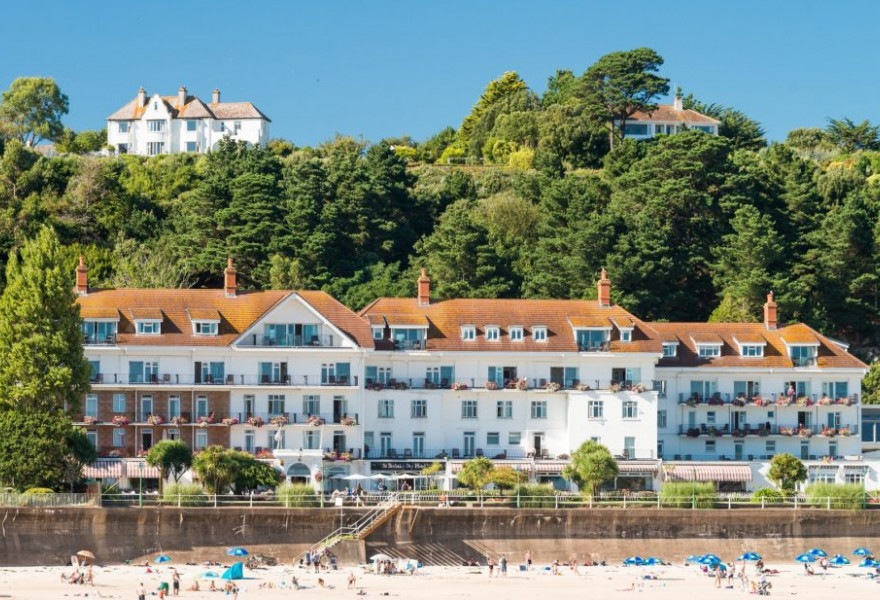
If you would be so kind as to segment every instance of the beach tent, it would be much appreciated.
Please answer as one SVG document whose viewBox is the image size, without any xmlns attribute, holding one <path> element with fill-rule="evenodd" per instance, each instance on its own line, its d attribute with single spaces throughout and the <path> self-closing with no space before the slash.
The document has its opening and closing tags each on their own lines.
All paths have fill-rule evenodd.
<svg viewBox="0 0 880 600">
<path fill-rule="evenodd" d="M 233 580 L 243 579 L 243 562 L 236 562 L 229 568 L 225 571 L 221 577 L 222 579 Z"/>
<path fill-rule="evenodd" d="M 164 554 L 160 554 L 154 561 L 156 563 L 164 563 L 169 562 L 172 560 L 170 556 Z"/>
</svg>

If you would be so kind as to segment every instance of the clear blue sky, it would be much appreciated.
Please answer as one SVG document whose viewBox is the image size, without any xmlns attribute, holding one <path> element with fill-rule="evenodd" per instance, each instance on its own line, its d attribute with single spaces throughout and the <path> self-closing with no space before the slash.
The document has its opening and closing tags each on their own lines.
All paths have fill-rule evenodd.
<svg viewBox="0 0 880 600">
<path fill-rule="evenodd" d="M 880 121 L 880 79 L 878 72 L 880 1 L 740 1 L 537 2 L 533 0 L 354 1 L 200 2 L 27 1 L 4 4 L 0 21 L 0 90 L 20 76 L 53 76 L 71 100 L 66 124 L 77 130 L 102 128 L 106 116 L 134 97 L 139 86 L 171 96 L 182 83 L 192 93 L 208 99 L 213 88 L 220 87 L 224 101 L 250 100 L 272 119 L 271 134 L 304 146 L 319 143 L 339 133 L 375 140 L 405 133 L 422 140 L 449 124 L 457 127 L 487 83 L 507 70 L 515 70 L 539 93 L 557 67 L 580 73 L 604 53 L 642 46 L 652 47 L 666 59 L 661 74 L 703 100 L 737 107 L 762 123 L 771 139 L 783 139 L 791 128 L 825 125 L 827 116 Z"/>
</svg>

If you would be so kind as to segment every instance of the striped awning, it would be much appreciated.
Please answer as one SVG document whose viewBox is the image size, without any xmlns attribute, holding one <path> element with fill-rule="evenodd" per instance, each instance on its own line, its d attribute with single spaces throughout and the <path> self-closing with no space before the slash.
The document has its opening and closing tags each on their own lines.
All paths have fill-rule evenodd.
<svg viewBox="0 0 880 600">
<path fill-rule="evenodd" d="M 108 460 L 107 461 L 101 460 L 85 466 L 83 473 L 84 477 L 94 479 L 118 479 L 122 477 L 123 469 L 122 461 L 116 460 L 112 461 Z"/>
<path fill-rule="evenodd" d="M 535 463 L 535 472 L 539 474 L 560 474 L 566 465 L 570 464 L 567 461 L 539 461 Z"/>
<path fill-rule="evenodd" d="M 835 464 L 817 464 L 813 465 L 809 465 L 809 470 L 838 470 L 839 466 Z"/>
<path fill-rule="evenodd" d="M 749 465 L 669 465 L 664 468 L 666 481 L 704 481 L 747 482 L 752 480 L 752 473 Z"/>
<path fill-rule="evenodd" d="M 526 472 L 532 469 L 532 463 L 528 461 L 493 460 L 493 465 L 496 467 L 509 467 L 517 470 Z M 450 472 L 454 474 L 459 473 L 462 469 L 465 462 L 450 462 Z"/>
<path fill-rule="evenodd" d="M 638 474 L 655 475 L 658 471 L 659 467 L 659 463 L 653 462 L 649 463 L 628 461 L 618 462 L 618 469 L 619 475 L 625 476 Z"/>
<path fill-rule="evenodd" d="M 126 476 L 130 479 L 137 479 L 141 478 L 148 479 L 157 479 L 161 477 L 160 470 L 156 467 L 151 466 L 144 461 L 127 461 L 126 466 Z"/>
<path fill-rule="evenodd" d="M 861 473 L 867 472 L 868 468 L 866 465 L 844 465 L 844 470 L 854 472 L 863 472 Z"/>
</svg>

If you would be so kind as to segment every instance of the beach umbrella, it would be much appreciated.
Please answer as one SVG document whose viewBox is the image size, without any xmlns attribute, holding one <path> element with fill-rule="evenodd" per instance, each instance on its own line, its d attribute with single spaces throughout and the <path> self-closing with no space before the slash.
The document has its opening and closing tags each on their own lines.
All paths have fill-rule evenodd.
<svg viewBox="0 0 880 600">
<path fill-rule="evenodd" d="M 227 555 L 232 556 L 248 556 L 249 552 L 245 549 L 240 547 L 235 547 L 227 550 Z"/>
<path fill-rule="evenodd" d="M 698 555 L 693 555 L 686 558 L 686 561 L 690 563 L 694 563 L 699 562 L 702 558 L 702 556 Z"/>
<path fill-rule="evenodd" d="M 645 564 L 645 559 L 637 556 L 633 557 L 626 558 L 623 562 L 624 565 L 630 566 L 634 565 L 641 566 Z"/>
<path fill-rule="evenodd" d="M 392 479 L 392 477 L 393 476 L 380 473 L 370 476 L 370 479 L 378 480 L 385 479 Z"/>
<path fill-rule="evenodd" d="M 661 558 L 654 557 L 650 557 L 644 560 L 644 565 L 648 566 L 663 565 L 664 563 L 663 559 Z"/>
<path fill-rule="evenodd" d="M 864 547 L 860 547 L 853 551 L 853 554 L 857 556 L 870 556 L 874 554 L 868 549 Z"/>
<path fill-rule="evenodd" d="M 762 556 L 756 553 L 752 552 L 746 552 L 738 558 L 738 560 L 753 561 L 758 561 L 762 559 Z"/>
<path fill-rule="evenodd" d="M 202 574 L 203 579 L 204 578 L 217 578 L 219 575 L 215 572 L 211 571 L 207 571 Z"/>
<path fill-rule="evenodd" d="M 386 554 L 382 553 L 379 553 L 374 555 L 369 559 L 372 561 L 388 561 L 393 560 L 391 559 L 393 558 Z"/>
<path fill-rule="evenodd" d="M 156 563 L 166 563 L 171 561 L 172 560 L 170 556 L 164 554 L 160 554 L 154 561 Z"/>
<path fill-rule="evenodd" d="M 816 560 L 816 556 L 808 553 L 799 555 L 795 559 L 796 561 L 804 563 L 813 562 Z"/>
<path fill-rule="evenodd" d="M 343 478 L 343 479 L 351 481 L 355 481 L 371 479 L 369 477 L 361 474 L 352 474 L 344 477 Z"/>
<path fill-rule="evenodd" d="M 850 564 L 850 560 L 843 556 L 838 554 L 829 560 L 829 564 L 835 566 L 842 566 Z"/>
<path fill-rule="evenodd" d="M 858 565 L 859 567 L 874 568 L 880 566 L 880 562 L 873 560 L 869 559 L 865 559 Z"/>
<path fill-rule="evenodd" d="M 823 550 L 818 548 L 813 548 L 808 551 L 808 553 L 816 557 L 821 557 L 819 558 L 828 557 L 827 553 Z"/>
<path fill-rule="evenodd" d="M 713 561 L 718 562 L 722 562 L 720 558 L 716 555 L 710 553 L 708 554 L 703 555 L 703 558 L 707 558 L 712 560 Z"/>
<path fill-rule="evenodd" d="M 81 564 L 93 564 L 95 559 L 95 554 L 88 550 L 81 550 L 75 554 L 78 559 L 79 559 Z"/>
<path fill-rule="evenodd" d="M 716 564 L 721 564 L 722 561 L 716 556 L 712 555 L 706 555 L 702 557 L 697 561 L 701 564 L 710 566 L 714 566 Z"/>
</svg>

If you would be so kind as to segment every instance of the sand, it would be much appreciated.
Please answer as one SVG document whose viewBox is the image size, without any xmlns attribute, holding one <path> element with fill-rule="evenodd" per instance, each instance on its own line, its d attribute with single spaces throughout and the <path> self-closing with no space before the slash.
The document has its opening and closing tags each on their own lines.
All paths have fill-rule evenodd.
<svg viewBox="0 0 880 600">
<path fill-rule="evenodd" d="M 693 566 L 647 567 L 581 567 L 578 575 L 564 566 L 556 577 L 536 564 L 532 572 L 520 572 L 518 565 L 512 564 L 507 576 L 488 578 L 488 567 L 427 567 L 415 575 L 381 576 L 366 572 L 362 567 L 346 568 L 321 574 L 328 587 L 322 589 L 317 586 L 318 575 L 303 568 L 281 566 L 245 572 L 246 579 L 238 581 L 240 600 L 272 600 L 284 598 L 417 598 L 421 600 L 459 598 L 528 600 L 551 597 L 555 599 L 614 598 L 641 595 L 679 600 L 686 595 L 699 593 L 701 598 L 725 598 L 745 596 L 737 579 L 733 589 L 715 587 L 714 578 L 702 574 Z M 155 591 L 161 581 L 171 582 L 170 568 L 162 566 L 148 574 L 145 567 L 122 566 L 95 566 L 95 586 L 60 583 L 60 573 L 71 573 L 72 567 L 24 567 L 0 569 L 0 597 L 38 600 L 64 598 L 97 598 L 135 600 L 138 583 L 143 582 L 151 598 L 158 598 Z M 780 570 L 780 574 L 770 576 L 773 596 L 795 596 L 799 599 L 859 598 L 878 591 L 877 581 L 866 578 L 867 569 L 852 566 L 828 570 L 826 575 L 806 576 L 798 563 L 766 565 Z M 222 592 L 187 591 L 193 580 L 208 567 L 177 566 L 182 578 L 181 598 L 215 600 L 231 598 Z M 346 589 L 349 573 L 357 575 L 356 589 Z M 294 574 L 305 589 L 294 590 L 289 583 Z M 212 580 L 198 577 L 203 591 Z M 747 572 L 754 580 L 754 567 L 749 565 Z M 656 575 L 657 579 L 643 579 L 646 574 Z M 274 588 L 261 588 L 261 584 L 273 584 Z M 220 587 L 222 579 L 214 579 Z"/>
</svg>

